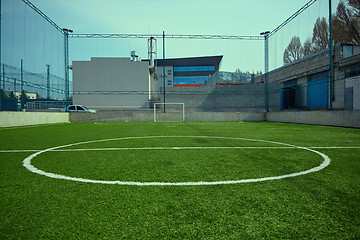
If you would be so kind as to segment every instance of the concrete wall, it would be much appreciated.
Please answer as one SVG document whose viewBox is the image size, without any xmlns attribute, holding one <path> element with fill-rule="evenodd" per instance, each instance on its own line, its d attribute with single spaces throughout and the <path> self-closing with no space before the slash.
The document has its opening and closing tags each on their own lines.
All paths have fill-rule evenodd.
<svg viewBox="0 0 360 240">
<path fill-rule="evenodd" d="M 250 111 L 262 112 L 265 108 L 265 97 L 264 92 L 265 88 L 264 84 L 248 84 L 244 85 L 236 85 L 189 87 L 180 87 L 166 88 L 166 103 L 185 103 L 185 109 L 193 111 L 216 112 L 227 112 L 231 111 L 235 112 Z M 271 83 L 269 87 L 270 92 L 269 99 L 270 111 L 276 111 L 280 110 L 280 83 Z M 163 97 L 161 94 L 160 98 L 160 102 L 163 102 Z"/>
<path fill-rule="evenodd" d="M 121 106 L 134 107 L 142 106 L 149 98 L 148 90 L 149 92 L 149 64 L 145 61 L 131 62 L 129 58 L 91 58 L 91 61 L 74 61 L 72 66 L 73 72 L 73 88 L 74 92 L 73 97 L 73 103 L 95 108 L 100 107 L 117 107 Z M 143 94 L 117 94 L 112 91 L 131 91 L 146 92 Z M 87 95 L 86 92 L 92 92 Z M 108 92 L 108 94 L 104 94 L 103 92 Z"/>
<path fill-rule="evenodd" d="M 151 111 L 105 111 L 103 112 L 99 111 L 94 114 L 90 113 L 70 113 L 70 122 L 113 122 L 120 121 L 118 122 L 147 121 L 151 122 L 154 121 L 154 113 Z M 185 121 L 264 121 L 264 113 L 248 112 L 195 112 L 191 111 L 185 113 Z M 182 117 L 182 114 L 176 113 L 167 112 L 167 113 L 158 112 L 157 117 L 158 121 L 181 121 Z"/>
<path fill-rule="evenodd" d="M 335 126 L 360 128 L 360 111 L 347 111 L 339 110 L 329 111 L 326 110 L 322 111 L 295 111 L 263 112 L 210 112 L 188 111 L 185 112 L 185 121 L 266 121 L 273 122 L 296 123 Z M 147 121 L 149 122 L 154 121 L 154 113 L 151 111 L 99 111 L 94 114 L 90 113 L 70 113 L 70 122 L 118 122 Z M 181 121 L 182 115 L 178 113 L 166 112 L 168 113 L 157 112 L 157 119 L 160 121 Z"/>
<path fill-rule="evenodd" d="M 351 127 L 360 128 L 360 111 L 354 111 L 348 110 L 350 111 L 339 110 L 329 111 L 323 110 L 325 111 L 290 111 L 272 112 L 266 113 L 265 118 L 266 121 L 274 122 L 297 123 L 307 124 L 324 125 L 332 126 Z"/>
<path fill-rule="evenodd" d="M 56 123 L 62 123 L 69 122 L 69 113 L 61 113 L 41 112 L 0 112 L 0 127 L 20 126 L 27 125 L 45 124 Z"/>
</svg>

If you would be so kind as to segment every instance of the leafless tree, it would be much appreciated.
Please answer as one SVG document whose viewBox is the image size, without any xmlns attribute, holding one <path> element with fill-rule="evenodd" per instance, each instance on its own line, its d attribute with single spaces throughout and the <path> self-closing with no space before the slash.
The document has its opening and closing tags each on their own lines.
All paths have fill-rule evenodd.
<svg viewBox="0 0 360 240">
<path fill-rule="evenodd" d="M 313 33 L 312 42 L 313 43 L 315 52 L 317 52 L 328 48 L 329 46 L 329 27 L 327 21 L 324 17 L 317 19 L 313 29 Z"/>
<path fill-rule="evenodd" d="M 335 43 L 341 42 L 343 43 L 360 44 L 360 0 L 348 0 L 348 4 L 346 4 L 341 0 L 338 6 L 337 10 L 333 17 L 333 31 L 334 39 Z"/>
<path fill-rule="evenodd" d="M 304 49 L 301 44 L 300 38 L 298 36 L 294 36 L 291 40 L 291 41 L 285 50 L 283 58 L 284 64 L 288 64 L 292 62 L 296 61 L 304 57 Z"/>
<path fill-rule="evenodd" d="M 310 38 L 306 40 L 303 45 L 304 51 L 304 57 L 307 56 L 308 56 L 314 53 L 314 47 L 312 42 Z"/>
</svg>

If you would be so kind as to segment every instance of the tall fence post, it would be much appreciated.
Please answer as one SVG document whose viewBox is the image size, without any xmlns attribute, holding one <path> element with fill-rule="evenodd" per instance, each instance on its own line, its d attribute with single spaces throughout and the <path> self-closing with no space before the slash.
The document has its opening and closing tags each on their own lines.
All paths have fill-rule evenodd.
<svg viewBox="0 0 360 240">
<path fill-rule="evenodd" d="M 69 29 L 63 28 L 64 38 L 64 47 L 65 65 L 65 104 L 66 106 L 64 107 L 67 107 L 69 99 L 69 48 L 68 39 L 69 33 L 72 33 L 73 31 Z"/>
<path fill-rule="evenodd" d="M 2 88 L 2 81 L 6 82 L 5 81 L 5 79 L 3 79 L 3 72 L 2 74 L 3 67 L 0 67 L 0 89 L 4 90 L 2 96 L 0 93 L 0 111 L 4 110 L 2 109 L 3 101 L 6 101 L 5 100 L 5 88 Z M 2 9 L 1 4 L 2 6 L 2 1 L 0 1 L 0 65 L 2 65 L 1 53 L 2 45 L 1 37 L 2 27 Z M 3 99 L 4 96 L 4 100 Z"/>
<path fill-rule="evenodd" d="M 165 33 L 163 30 L 163 87 L 164 85 L 163 94 L 164 112 L 166 112 L 165 104 L 166 102 L 166 98 L 165 100 L 166 95 L 166 91 L 165 88 L 166 90 L 165 75 Z"/>
<path fill-rule="evenodd" d="M 332 110 L 333 108 L 333 87 L 334 89 L 333 83 L 334 85 L 333 78 L 333 61 L 332 57 L 333 53 L 333 48 L 332 29 L 332 7 L 331 0 L 329 0 L 329 33 L 330 31 L 329 38 L 329 84 L 330 88 L 329 91 L 330 91 L 329 98 L 329 110 Z"/>
<path fill-rule="evenodd" d="M 68 65 L 69 67 L 68 50 L 68 32 L 66 31 L 64 31 L 64 41 L 65 65 L 65 101 L 68 101 L 69 97 L 69 70 Z"/>
<path fill-rule="evenodd" d="M 265 43 L 264 44 L 265 57 L 264 55 L 265 61 L 265 112 L 269 112 L 269 78 L 268 74 L 269 68 L 269 60 L 268 45 L 269 31 L 267 31 L 260 34 L 264 36 Z"/>
<path fill-rule="evenodd" d="M 1 87 L 2 87 L 2 73 L 0 76 L 0 90 L 1 88 L 0 95 L 0 111 L 2 111 L 3 96 L 4 94 L 5 96 L 5 93 Z M 1 67 L 0 70 L 1 72 Z"/>
<path fill-rule="evenodd" d="M 2 77 L 3 83 L 2 81 L 3 96 L 3 103 L 2 103 L 4 107 L 0 110 L 6 111 L 5 110 L 5 100 L 6 96 L 5 85 L 5 66 L 3 63 L 2 68 Z"/>
<path fill-rule="evenodd" d="M 47 66 L 47 99 L 50 99 L 50 66 L 49 64 L 45 65 Z"/>
<path fill-rule="evenodd" d="M 23 71 L 23 59 L 21 59 L 21 80 L 20 78 L 21 82 L 21 93 L 20 97 L 21 95 L 20 104 L 20 110 L 23 110 L 24 106 L 24 98 L 25 100 L 24 93 L 24 86 Z"/>
</svg>

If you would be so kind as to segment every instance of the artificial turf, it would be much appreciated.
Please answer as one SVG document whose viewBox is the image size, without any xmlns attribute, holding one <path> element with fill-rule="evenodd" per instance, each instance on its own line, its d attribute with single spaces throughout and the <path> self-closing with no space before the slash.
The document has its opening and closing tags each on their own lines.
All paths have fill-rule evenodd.
<svg viewBox="0 0 360 240">
<path fill-rule="evenodd" d="M 0 150 L 39 150 L 81 142 L 132 137 L 138 138 L 85 143 L 63 148 L 70 149 L 166 147 L 224 147 L 241 146 L 272 147 L 278 144 L 240 140 L 235 138 L 244 138 L 279 142 L 304 147 L 323 147 L 315 149 L 330 157 L 332 163 L 323 170 L 305 175 L 285 179 L 252 183 L 206 186 L 131 186 L 84 183 L 51 178 L 30 172 L 23 165 L 23 160 L 33 152 L 0 152 L 0 238 L 7 239 L 356 239 L 360 238 L 360 148 L 360 130 L 356 129 L 273 123 L 211 122 L 187 122 L 179 123 L 77 123 L 15 128 L 0 128 Z M 301 149 L 265 149 L 148 149 L 46 152 L 33 159 L 33 165 L 45 171 L 76 177 L 105 180 L 177 182 L 232 180 L 273 176 L 305 170 L 320 164 L 322 159 L 318 154 Z M 224 138 L 206 138 L 201 136 L 212 136 Z M 329 148 L 325 147 L 353 147 L 349 148 Z M 170 136 L 158 138 L 153 136 Z"/>
</svg>

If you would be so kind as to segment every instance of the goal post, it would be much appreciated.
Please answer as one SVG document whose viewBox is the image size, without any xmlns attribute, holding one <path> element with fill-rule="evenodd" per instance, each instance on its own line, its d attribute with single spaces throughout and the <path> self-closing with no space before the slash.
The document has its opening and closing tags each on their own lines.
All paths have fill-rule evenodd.
<svg viewBox="0 0 360 240">
<path fill-rule="evenodd" d="M 185 120 L 185 104 L 183 103 L 154 103 L 154 122 L 165 121 L 177 121 L 184 122 Z M 164 107 L 165 105 L 166 107 L 166 112 L 162 111 Z"/>
</svg>

